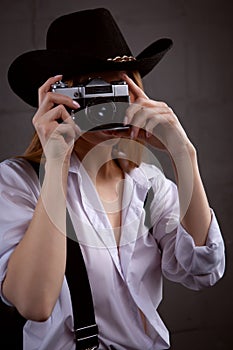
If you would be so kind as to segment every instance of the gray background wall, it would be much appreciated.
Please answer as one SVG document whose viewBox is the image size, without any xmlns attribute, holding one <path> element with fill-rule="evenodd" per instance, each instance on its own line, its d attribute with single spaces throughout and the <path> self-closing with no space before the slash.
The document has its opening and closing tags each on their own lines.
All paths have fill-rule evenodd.
<svg viewBox="0 0 233 350">
<path fill-rule="evenodd" d="M 0 0 L 0 118 L 0 160 L 13 155 L 22 153 L 32 134 L 31 118 L 34 110 L 21 101 L 9 88 L 6 77 L 8 66 L 15 57 L 25 51 L 44 48 L 46 31 L 50 22 L 59 15 L 87 8 L 105 6 L 112 11 L 125 35 L 134 54 L 138 53 L 151 42 L 160 37 L 171 37 L 174 41 L 174 48 L 159 65 L 144 81 L 146 91 L 152 98 L 165 101 L 174 109 L 198 151 L 201 172 L 211 204 L 217 214 L 226 244 L 227 264 L 225 276 L 215 287 L 197 293 L 165 280 L 164 299 L 160 307 L 161 315 L 171 332 L 172 350 L 218 350 L 233 349 L 232 340 L 233 289 L 232 276 L 233 272 L 232 209 L 233 169 L 232 165 L 233 113 L 232 88 L 233 80 L 233 36 L 232 13 L 233 7 L 231 1 L 201 0 L 181 0 L 107 1 L 87 0 L 83 1 L 41 0 Z M 165 171 L 170 175 L 170 170 L 167 160 L 162 158 Z M 77 42 L 84 29 L 77 26 Z"/>
</svg>

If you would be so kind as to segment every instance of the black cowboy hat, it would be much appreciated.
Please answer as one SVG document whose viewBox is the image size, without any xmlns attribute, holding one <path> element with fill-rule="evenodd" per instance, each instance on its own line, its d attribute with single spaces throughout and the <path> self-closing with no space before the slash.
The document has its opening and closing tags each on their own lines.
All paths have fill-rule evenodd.
<svg viewBox="0 0 233 350">
<path fill-rule="evenodd" d="M 17 57 L 11 65 L 8 72 L 8 77 L 9 83 L 13 91 L 28 104 L 35 107 L 38 105 L 38 89 L 49 77 L 61 74 L 66 77 L 94 72 L 99 72 L 109 70 L 116 71 L 123 70 L 130 71 L 135 70 L 139 71 L 142 77 L 149 73 L 171 47 L 172 45 L 172 40 L 166 38 L 160 39 L 154 42 L 141 52 L 137 57 L 133 57 L 131 52 L 121 32 L 114 19 L 108 10 L 103 8 L 99 8 L 76 12 L 62 16 L 56 19 L 50 26 L 47 33 L 46 49 L 27 52 Z"/>
</svg>

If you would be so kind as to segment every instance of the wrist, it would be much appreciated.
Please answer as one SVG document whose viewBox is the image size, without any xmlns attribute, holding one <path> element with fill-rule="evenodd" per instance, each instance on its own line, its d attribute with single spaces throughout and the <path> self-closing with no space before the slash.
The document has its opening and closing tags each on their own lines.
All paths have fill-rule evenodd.
<svg viewBox="0 0 233 350">
<path fill-rule="evenodd" d="M 65 160 L 61 162 L 56 159 L 49 159 L 51 160 L 46 160 L 45 165 L 44 183 L 42 184 L 46 184 L 46 187 L 52 187 L 53 189 L 55 186 L 58 192 L 63 192 L 64 196 L 66 196 L 67 188 L 67 182 L 69 170 L 70 162 L 69 160 Z"/>
<path fill-rule="evenodd" d="M 57 175 L 59 174 L 68 175 L 68 173 L 70 165 L 70 159 L 61 159 L 55 158 L 57 159 L 46 159 L 45 165 L 45 169 L 46 173 L 48 173 L 52 175 Z"/>
</svg>

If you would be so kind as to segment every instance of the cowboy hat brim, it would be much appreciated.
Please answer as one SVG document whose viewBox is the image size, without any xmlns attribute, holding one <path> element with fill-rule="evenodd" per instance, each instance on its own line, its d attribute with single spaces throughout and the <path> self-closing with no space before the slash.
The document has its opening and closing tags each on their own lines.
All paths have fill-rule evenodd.
<svg viewBox="0 0 233 350">
<path fill-rule="evenodd" d="M 170 48 L 172 47 L 172 40 L 165 38 L 157 40 L 140 53 L 133 61 L 121 61 L 105 60 L 95 57 L 80 56 L 80 52 L 75 52 L 67 50 L 37 50 L 24 53 L 14 60 L 8 71 L 8 81 L 13 91 L 25 102 L 34 107 L 38 107 L 38 88 L 50 77 L 61 74 L 65 77 L 71 77 L 76 75 L 80 75 L 88 73 L 106 71 L 121 71 L 119 70 L 131 71 L 138 70 L 142 78 L 149 73 L 159 62 Z"/>
</svg>

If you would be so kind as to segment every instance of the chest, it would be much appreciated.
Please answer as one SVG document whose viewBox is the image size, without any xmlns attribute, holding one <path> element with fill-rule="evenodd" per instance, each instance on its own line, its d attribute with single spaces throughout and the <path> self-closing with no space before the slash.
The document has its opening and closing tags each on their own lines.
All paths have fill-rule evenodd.
<svg viewBox="0 0 233 350">
<path fill-rule="evenodd" d="M 79 240 L 88 245 L 102 247 L 119 247 L 135 241 L 146 233 L 146 229 L 144 225 L 145 216 L 144 206 L 147 193 L 147 183 L 144 185 L 139 184 L 126 173 L 124 178 L 119 178 L 118 181 L 95 183 L 87 176 L 83 176 L 72 173 L 68 180 L 68 204 L 75 227 Z"/>
<path fill-rule="evenodd" d="M 122 205 L 123 187 L 123 183 L 122 179 L 117 181 L 103 184 L 102 185 L 98 184 L 97 187 L 97 192 L 99 196 L 101 202 L 106 215 L 107 215 L 109 222 L 113 230 L 117 246 L 119 246 L 121 234 L 121 229 L 122 219 L 121 221 L 122 213 Z"/>
</svg>

